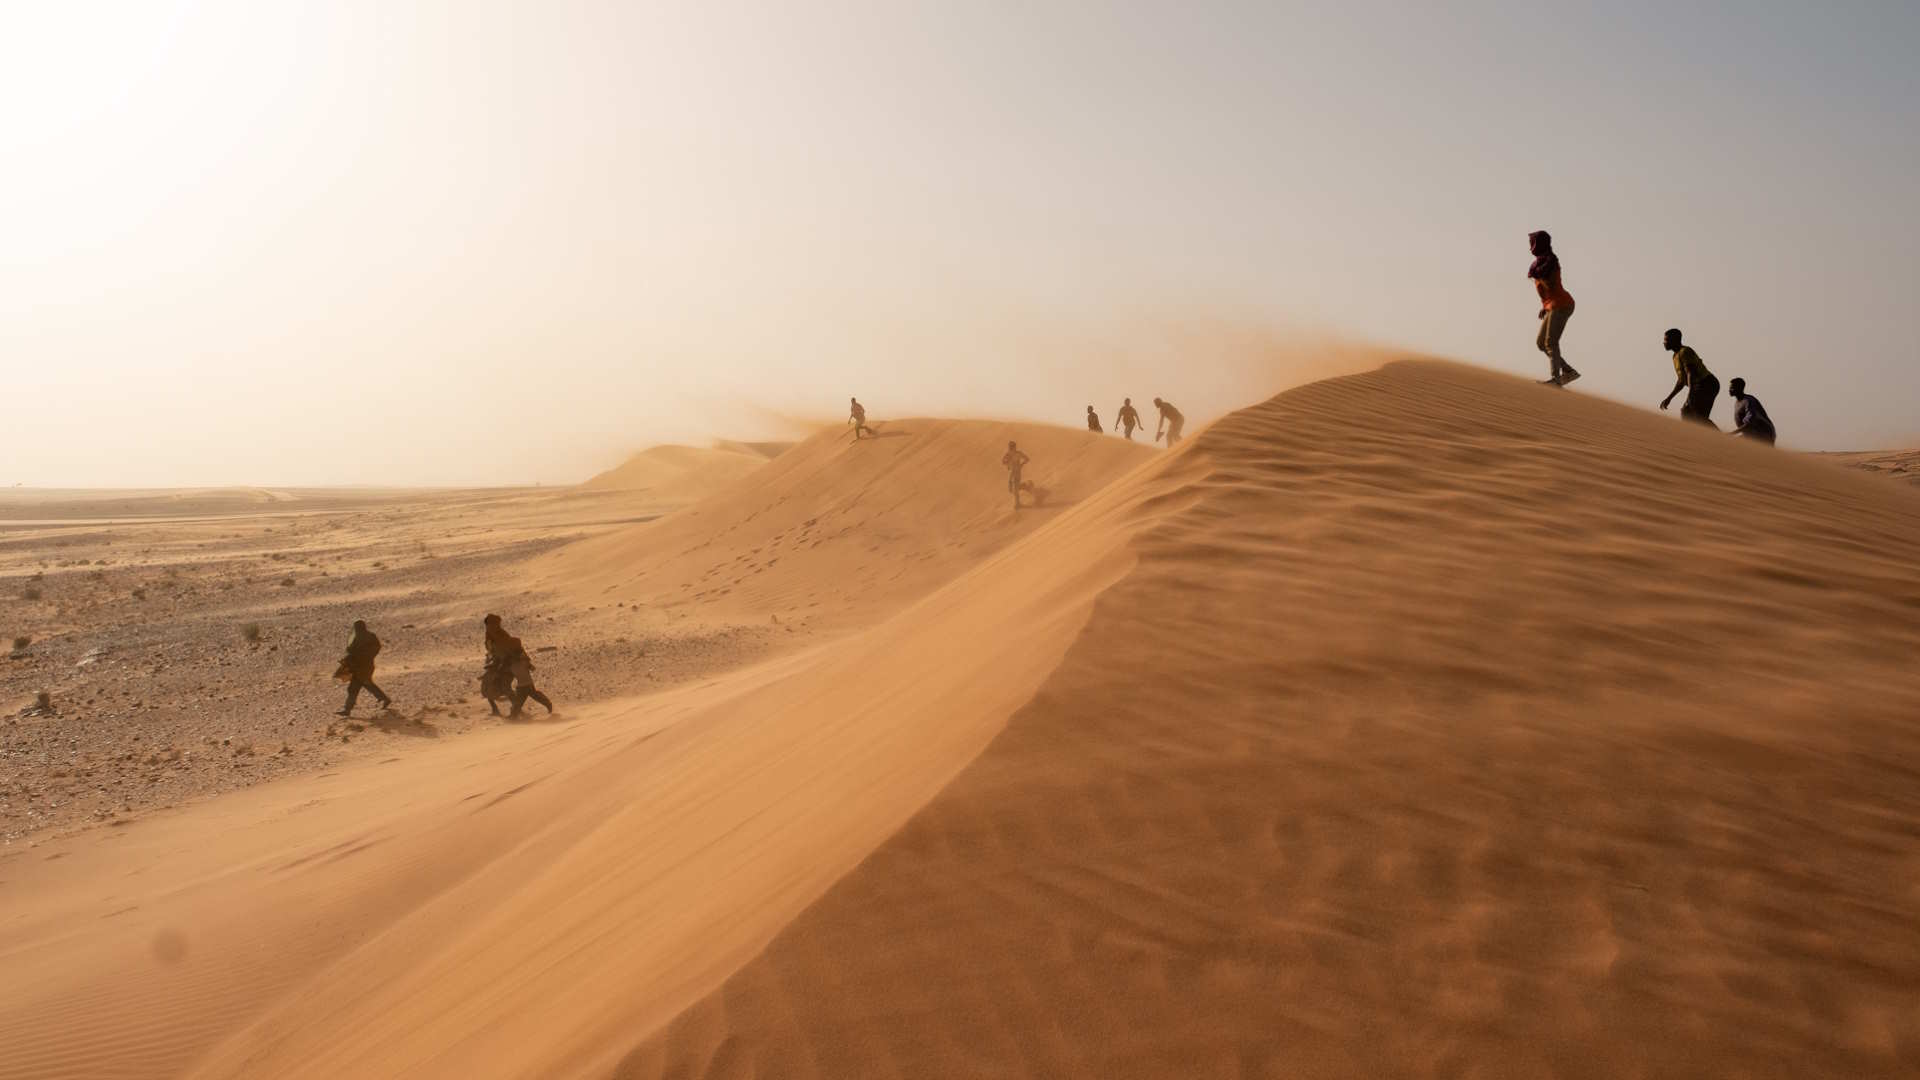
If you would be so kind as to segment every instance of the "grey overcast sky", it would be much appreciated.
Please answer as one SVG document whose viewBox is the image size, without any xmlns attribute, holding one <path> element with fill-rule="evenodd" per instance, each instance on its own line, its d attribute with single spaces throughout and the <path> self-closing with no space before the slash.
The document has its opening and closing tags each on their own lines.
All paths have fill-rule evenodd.
<svg viewBox="0 0 1920 1080">
<path fill-rule="evenodd" d="M 1920 4 L 1906 3 L 762 3 L 74 2 L 0 4 L 0 360 L 9 394 L 0 483 L 115 485 L 573 481 L 650 442 L 768 433 L 770 415 L 836 418 L 852 392 L 881 414 L 1003 414 L 1076 423 L 1084 406 L 1162 394 L 1209 415 L 1275 389 L 1233 352 L 1269 332 L 1348 335 L 1539 375 L 1525 233 L 1552 230 L 1578 307 L 1564 342 L 1587 391 L 1652 408 L 1672 381 L 1660 331 L 1679 324 L 1722 379 L 1745 375 L 1794 447 L 1859 447 L 1920 441 L 1915 184 L 1920 172 Z"/>
</svg>

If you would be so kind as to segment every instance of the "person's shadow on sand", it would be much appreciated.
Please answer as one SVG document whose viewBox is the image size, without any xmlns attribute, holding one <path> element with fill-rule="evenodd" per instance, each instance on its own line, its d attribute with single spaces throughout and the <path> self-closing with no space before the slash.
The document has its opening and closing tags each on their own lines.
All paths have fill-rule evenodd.
<svg viewBox="0 0 1920 1080">
<path fill-rule="evenodd" d="M 409 717 L 392 711 L 383 711 L 372 714 L 367 720 L 370 726 L 388 734 L 420 738 L 439 738 L 441 733 L 422 716 Z"/>
</svg>

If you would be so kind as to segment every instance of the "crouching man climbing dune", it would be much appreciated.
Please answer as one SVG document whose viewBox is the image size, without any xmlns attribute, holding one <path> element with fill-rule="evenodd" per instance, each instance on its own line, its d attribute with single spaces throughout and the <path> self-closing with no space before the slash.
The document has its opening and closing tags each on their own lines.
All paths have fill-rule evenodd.
<svg viewBox="0 0 1920 1080">
<path fill-rule="evenodd" d="M 1164 401 L 1156 396 L 1153 400 L 1159 414 L 1159 425 L 1155 437 L 1157 442 L 1164 435 L 1166 447 L 1171 448 L 1177 444 L 1181 437 L 1184 424 L 1184 415 L 1169 402 Z"/>
<path fill-rule="evenodd" d="M 1718 429 L 1711 419 L 1711 412 L 1721 388 L 1717 377 L 1712 374 L 1694 349 L 1684 344 L 1682 331 L 1676 328 L 1665 331 L 1663 345 L 1671 354 L 1676 377 L 1674 387 L 1659 405 L 1662 410 L 1668 409 L 1672 400 L 1684 388 L 1687 392 L 1687 397 L 1681 408 L 1681 418 Z"/>
</svg>

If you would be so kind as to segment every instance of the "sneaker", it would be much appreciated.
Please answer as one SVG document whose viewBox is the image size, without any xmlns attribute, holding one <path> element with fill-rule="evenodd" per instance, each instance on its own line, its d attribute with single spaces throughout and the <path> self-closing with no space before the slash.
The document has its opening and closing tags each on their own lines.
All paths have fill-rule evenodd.
<svg viewBox="0 0 1920 1080">
<path fill-rule="evenodd" d="M 1580 373 L 1570 367 L 1565 368 L 1561 377 L 1557 380 L 1559 384 L 1563 386 L 1580 378 Z"/>
<path fill-rule="evenodd" d="M 342 717 L 347 717 L 351 715 L 351 709 L 342 708 L 341 710 L 338 710 L 333 714 Z"/>
<path fill-rule="evenodd" d="M 392 706 L 392 700 L 389 698 L 380 702 L 378 707 L 380 711 L 386 711 Z"/>
</svg>

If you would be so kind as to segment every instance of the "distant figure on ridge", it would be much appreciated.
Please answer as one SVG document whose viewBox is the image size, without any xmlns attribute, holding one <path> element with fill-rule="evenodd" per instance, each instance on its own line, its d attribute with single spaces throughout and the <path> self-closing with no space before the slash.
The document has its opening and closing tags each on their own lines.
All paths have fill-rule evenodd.
<svg viewBox="0 0 1920 1080">
<path fill-rule="evenodd" d="M 483 621 L 485 629 L 486 666 L 482 678 L 483 694 L 491 687 L 500 687 L 503 674 L 514 682 L 512 705 L 507 717 L 514 718 L 521 715 L 525 701 L 530 697 L 544 706 L 550 715 L 554 710 L 551 701 L 534 686 L 532 675 L 533 664 L 520 639 L 506 632 L 498 615 L 489 613 Z M 489 705 L 497 715 L 493 697 L 488 695 Z"/>
<path fill-rule="evenodd" d="M 1682 333 L 1678 328 L 1667 330 L 1664 336 L 1664 345 L 1672 354 L 1676 378 L 1674 387 L 1660 405 L 1661 410 L 1666 410 L 1675 396 L 1684 388 L 1689 392 L 1681 411 L 1682 419 L 1695 421 L 1717 429 L 1710 416 L 1715 401 L 1720 391 L 1720 383 L 1692 348 L 1683 344 Z"/>
<path fill-rule="evenodd" d="M 1094 433 L 1102 433 L 1103 430 L 1101 422 L 1093 406 L 1089 405 L 1086 410 L 1086 415 L 1088 430 Z"/>
<path fill-rule="evenodd" d="M 1123 404 L 1116 413 L 1115 426 L 1117 430 L 1121 431 L 1127 440 L 1131 442 L 1135 428 L 1145 427 L 1136 409 L 1131 404 L 1130 398 L 1123 398 Z"/>
<path fill-rule="evenodd" d="M 1171 449 L 1180 439 L 1184 423 L 1184 415 L 1170 403 L 1156 397 L 1152 400 L 1159 413 L 1159 419 L 1155 439 L 1159 440 L 1164 432 L 1166 444 Z"/>
<path fill-rule="evenodd" d="M 1552 249 L 1551 236 L 1543 230 L 1529 234 L 1530 250 L 1535 257 L 1527 275 L 1534 282 L 1540 303 L 1537 348 L 1548 357 L 1551 377 L 1543 382 L 1548 385 L 1563 386 L 1580 377 L 1580 373 L 1564 360 L 1560 347 L 1561 336 L 1575 307 L 1575 301 L 1562 285 L 1560 261 Z"/>
<path fill-rule="evenodd" d="M 850 398 L 850 422 L 854 427 L 854 436 L 856 441 L 863 437 L 863 433 L 871 434 L 871 430 L 866 425 L 866 411 L 856 398 Z"/>
<path fill-rule="evenodd" d="M 381 648 L 381 642 L 363 620 L 353 622 L 353 632 L 335 677 L 344 673 L 348 680 L 345 703 L 336 715 L 349 716 L 354 708 L 361 690 L 365 689 L 378 700 L 383 710 L 391 706 L 391 698 L 373 682 L 375 659 Z"/>
<path fill-rule="evenodd" d="M 1008 485 L 1009 491 L 1013 494 L 1014 506 L 1016 512 L 1020 507 L 1020 497 L 1022 486 L 1022 470 L 1030 460 L 1029 456 L 1018 449 L 1015 441 L 1009 440 L 1007 452 L 1003 456 L 1002 463 L 1009 470 Z"/>
<path fill-rule="evenodd" d="M 1729 390 L 1736 403 L 1733 435 L 1764 442 L 1772 446 L 1776 440 L 1776 430 L 1764 407 L 1758 398 L 1745 393 L 1745 379 L 1737 377 L 1730 381 Z"/>
</svg>

